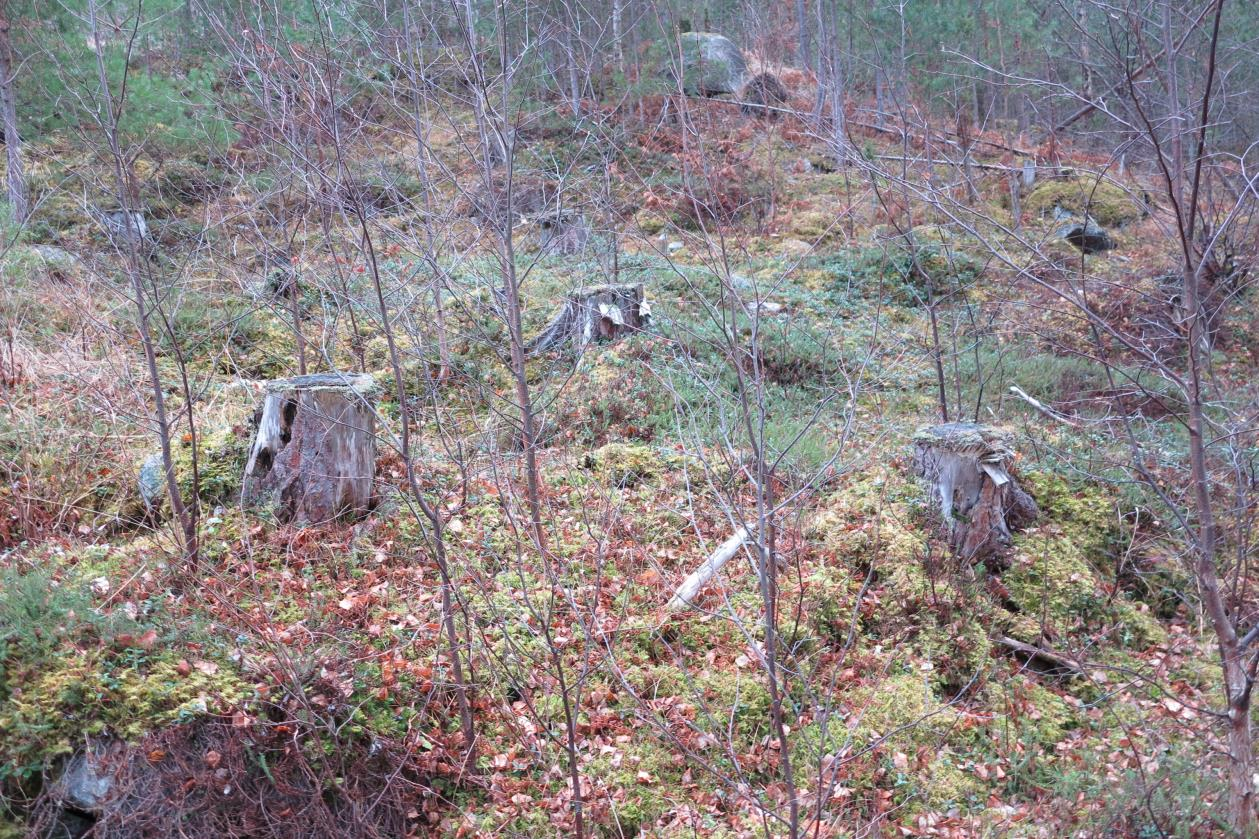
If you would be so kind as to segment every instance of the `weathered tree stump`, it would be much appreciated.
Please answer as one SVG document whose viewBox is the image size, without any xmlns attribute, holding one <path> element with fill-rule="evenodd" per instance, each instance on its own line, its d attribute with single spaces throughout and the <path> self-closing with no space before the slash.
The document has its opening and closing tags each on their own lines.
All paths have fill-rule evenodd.
<svg viewBox="0 0 1259 839">
<path fill-rule="evenodd" d="M 247 505 L 270 510 L 281 523 L 315 524 L 367 512 L 372 507 L 375 452 L 375 384 L 369 375 L 332 373 L 302 376 L 268 382 L 242 484 L 242 499 Z"/>
<path fill-rule="evenodd" d="M 552 320 L 526 347 L 527 356 L 535 356 L 566 344 L 571 344 L 580 352 L 593 341 L 611 341 L 640 330 L 649 324 L 650 316 L 650 304 L 646 301 L 642 284 L 610 284 L 581 288 L 571 293 Z"/>
<path fill-rule="evenodd" d="M 940 513 L 949 535 L 951 546 L 964 562 L 993 561 L 1009 546 L 1012 532 L 1029 524 L 1039 513 L 1035 501 L 1019 486 L 1013 466 L 1014 453 L 1004 431 L 972 423 L 947 423 L 922 429 L 915 436 L 915 470 L 930 486 L 940 505 Z"/>
<path fill-rule="evenodd" d="M 592 234 L 590 222 L 581 214 L 573 211 L 554 210 L 550 212 L 537 215 L 534 219 L 540 230 L 538 244 L 540 249 L 563 255 L 577 255 L 586 250 Z"/>
<path fill-rule="evenodd" d="M 745 83 L 739 93 L 740 110 L 743 114 L 751 116 L 762 116 L 775 120 L 779 114 L 777 110 L 789 102 L 789 94 L 779 79 L 770 72 L 761 72 Z"/>
</svg>

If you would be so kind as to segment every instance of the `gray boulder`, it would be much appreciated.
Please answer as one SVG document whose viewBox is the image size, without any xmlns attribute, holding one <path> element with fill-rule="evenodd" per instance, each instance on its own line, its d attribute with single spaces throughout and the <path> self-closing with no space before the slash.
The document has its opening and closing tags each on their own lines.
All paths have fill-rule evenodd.
<svg viewBox="0 0 1259 839">
<path fill-rule="evenodd" d="M 139 493 L 146 512 L 153 514 L 160 508 L 165 497 L 166 487 L 166 476 L 163 458 L 159 451 L 148 456 L 141 465 L 137 481 Z"/>
<path fill-rule="evenodd" d="M 741 52 L 735 44 L 722 35 L 702 32 L 689 32 L 680 35 L 682 59 L 683 88 L 686 93 L 710 96 L 735 93 L 739 90 L 747 73 L 747 64 Z"/>
<path fill-rule="evenodd" d="M 1112 236 L 1093 219 L 1086 215 L 1082 220 L 1059 208 L 1055 208 L 1054 218 L 1065 223 L 1056 233 L 1058 238 L 1064 239 L 1086 254 L 1100 253 L 1116 248 L 1116 243 Z"/>
<path fill-rule="evenodd" d="M 67 281 L 78 277 L 82 270 L 82 263 L 77 256 L 61 248 L 50 245 L 33 245 L 30 250 L 47 276 L 58 281 Z"/>
<path fill-rule="evenodd" d="M 107 738 L 95 741 L 66 761 L 57 784 L 58 799 L 64 808 L 89 814 L 99 814 L 104 808 L 114 791 L 123 749 L 118 741 Z"/>
<path fill-rule="evenodd" d="M 139 245 L 150 241 L 150 232 L 144 214 L 138 211 L 113 210 L 104 212 L 101 216 L 101 221 L 108 236 L 114 241 L 124 242 L 130 239 Z"/>
</svg>

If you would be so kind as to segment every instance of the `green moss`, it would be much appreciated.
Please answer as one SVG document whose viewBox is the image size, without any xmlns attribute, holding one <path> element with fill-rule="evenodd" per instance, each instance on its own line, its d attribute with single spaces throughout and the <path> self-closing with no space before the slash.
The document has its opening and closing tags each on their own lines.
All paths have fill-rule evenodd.
<svg viewBox="0 0 1259 839">
<path fill-rule="evenodd" d="M 132 648 L 115 654 L 99 651 L 68 650 L 50 658 L 27 662 L 13 671 L 10 692 L 0 708 L 0 751 L 23 773 L 35 773 L 57 757 L 72 752 L 84 735 L 108 733 L 131 742 L 158 728 L 235 704 L 248 696 L 248 687 L 225 666 L 219 665 L 213 675 L 194 668 L 182 676 L 172 653 L 154 657 Z"/>
<path fill-rule="evenodd" d="M 724 744 L 733 734 L 735 748 L 741 752 L 750 748 L 769 732 L 771 698 L 764 682 L 764 674 L 754 667 L 743 670 L 733 667 L 684 672 L 671 665 L 643 668 L 640 678 L 644 683 L 644 692 L 659 696 L 676 696 L 695 706 L 694 724 Z"/>
<path fill-rule="evenodd" d="M 987 796 L 987 789 L 978 777 L 961 767 L 959 759 L 950 753 L 943 752 L 928 764 L 918 778 L 921 792 L 925 794 L 927 808 L 936 811 L 946 810 L 953 806 L 979 807 Z"/>
<path fill-rule="evenodd" d="M 238 496 L 248 456 L 250 437 L 246 430 L 239 428 L 220 428 L 201 432 L 198 441 L 197 474 L 200 500 L 209 504 L 231 503 Z M 181 493 L 187 498 L 191 497 L 193 489 L 192 447 L 190 442 L 181 442 L 174 450 L 174 464 Z"/>
<path fill-rule="evenodd" d="M 238 498 L 251 440 L 249 432 L 243 428 L 220 428 L 201 431 L 198 438 L 197 476 L 200 502 L 209 507 L 232 503 Z M 120 474 L 118 483 L 103 492 L 99 509 L 103 517 L 116 525 L 132 526 L 147 519 L 148 512 L 140 490 L 140 483 L 151 480 L 151 489 L 155 492 L 160 516 L 169 514 L 169 504 L 160 459 L 154 452 L 134 464 L 133 468 Z M 182 497 L 187 503 L 193 494 L 192 445 L 186 438 L 176 441 L 171 448 L 177 483 Z"/>
<path fill-rule="evenodd" d="M 650 236 L 661 232 L 668 225 L 668 219 L 653 211 L 647 210 L 642 210 L 634 215 L 634 222 L 640 232 L 644 235 Z"/>
<path fill-rule="evenodd" d="M 810 244 L 827 241 L 843 231 L 835 213 L 818 211 L 807 211 L 792 214 L 790 232 L 793 237 L 804 240 Z"/>
<path fill-rule="evenodd" d="M 847 640 L 850 628 L 849 623 L 854 617 L 854 601 L 861 584 L 849 571 L 828 566 L 822 566 L 812 571 L 803 582 L 804 603 L 810 631 L 825 642 L 840 645 Z"/>
<path fill-rule="evenodd" d="M 1043 620 L 1052 634 L 1066 634 L 1101 619 L 1105 610 L 1105 596 L 1099 589 L 1094 567 L 1090 564 L 1088 551 L 1081 545 L 1075 528 L 1065 528 L 1056 524 L 1047 524 L 1015 539 L 1016 549 L 1011 566 L 1001 577 L 1019 614 L 1038 623 Z"/>
<path fill-rule="evenodd" d="M 1101 487 L 1073 483 L 1046 473 L 1028 473 L 1023 480 L 1042 511 L 1039 525 L 1015 537 L 1011 567 L 1001 576 L 1019 616 L 1012 626 L 1014 635 L 1035 642 L 1043 624 L 1051 635 L 1066 635 L 1079 628 L 1106 622 L 1116 623 L 1115 641 L 1141 649 L 1166 638 L 1163 628 L 1144 605 L 1134 603 L 1121 594 L 1112 596 L 1103 586 L 1107 576 L 1098 569 L 1110 564 L 1109 555 L 1119 535 L 1120 524 L 1114 512 L 1114 501 Z"/>
<path fill-rule="evenodd" d="M 928 679 L 917 673 L 899 673 L 862 687 L 845 699 L 846 719 L 831 718 L 825 739 L 816 721 L 798 730 L 793 739 L 793 759 L 800 766 L 814 765 L 825 755 L 845 756 L 850 761 L 845 785 L 858 789 L 891 788 L 900 802 L 910 807 L 910 813 L 924 807 L 941 810 L 953 805 L 980 806 L 985 790 L 975 777 L 962 768 L 977 739 L 956 711 L 936 698 Z M 933 755 L 930 760 L 920 764 L 921 755 Z"/>
<path fill-rule="evenodd" d="M 1141 210 L 1125 190 L 1112 183 L 1084 178 L 1044 181 L 1035 187 L 1023 200 L 1023 210 L 1034 215 L 1050 216 L 1056 206 L 1079 215 L 1088 214 L 1104 226 L 1117 227 L 1141 218 Z"/>
<path fill-rule="evenodd" d="M 601 752 L 582 769 L 588 777 L 601 779 L 612 792 L 611 800 L 615 804 L 598 823 L 599 834 L 610 837 L 638 836 L 659 817 L 673 809 L 675 802 L 669 797 L 680 789 L 685 764 L 674 759 L 674 755 L 654 737 L 645 734 L 618 745 L 620 753 Z"/>
<path fill-rule="evenodd" d="M 594 470 L 602 477 L 615 486 L 628 487 L 658 474 L 663 465 L 662 460 L 651 447 L 642 444 L 622 443 L 609 443 L 586 455 L 583 463 L 586 467 Z"/>
<path fill-rule="evenodd" d="M 857 691 L 848 702 L 851 708 L 850 726 L 857 747 L 878 746 L 914 746 L 935 743 L 954 721 L 957 713 L 939 701 L 935 696 L 928 681 L 918 674 L 904 673 L 889 676 L 876 684 Z"/>
<path fill-rule="evenodd" d="M 1026 737 L 1043 749 L 1050 750 L 1065 738 L 1070 731 L 1080 726 L 1080 719 L 1075 710 L 1063 697 L 1032 681 L 1023 681 L 1020 686 L 1020 694 L 1025 701 L 1021 729 Z"/>
<path fill-rule="evenodd" d="M 881 574 L 895 574 L 906 566 L 918 567 L 927 547 L 925 535 L 911 527 L 910 501 L 915 491 L 908 482 L 897 480 L 898 476 L 872 471 L 855 477 L 826 501 L 823 508 L 812 520 L 804 535 L 824 550 L 862 570 L 877 562 Z"/>
</svg>

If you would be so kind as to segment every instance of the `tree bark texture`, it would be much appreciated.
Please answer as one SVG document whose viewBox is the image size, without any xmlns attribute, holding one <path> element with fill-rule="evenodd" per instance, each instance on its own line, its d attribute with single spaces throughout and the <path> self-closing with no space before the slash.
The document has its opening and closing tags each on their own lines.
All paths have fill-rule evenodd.
<svg viewBox="0 0 1259 839">
<path fill-rule="evenodd" d="M 243 480 L 242 497 L 246 504 L 271 511 L 280 522 L 306 525 L 364 514 L 372 508 L 375 452 L 375 385 L 370 375 L 318 374 L 268 382 Z"/>
<path fill-rule="evenodd" d="M 949 535 L 951 545 L 962 560 L 968 562 L 995 559 L 1009 545 L 1011 533 L 1034 520 L 1039 512 L 1035 502 L 1019 485 L 1013 467 L 1014 453 L 1005 434 L 997 429 L 972 423 L 953 422 L 921 429 L 915 436 L 915 470 L 929 485 L 940 506 L 940 514 Z"/>
</svg>

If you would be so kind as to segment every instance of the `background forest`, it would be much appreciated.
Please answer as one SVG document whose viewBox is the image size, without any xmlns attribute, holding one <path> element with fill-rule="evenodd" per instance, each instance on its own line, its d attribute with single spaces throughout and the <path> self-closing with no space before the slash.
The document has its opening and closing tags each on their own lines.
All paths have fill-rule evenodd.
<svg viewBox="0 0 1259 839">
<path fill-rule="evenodd" d="M 5 147 L 0 262 L 0 837 L 155 837 L 1188 837 L 1256 835 L 1252 686 L 1259 659 L 1259 319 L 1259 6 L 1238 0 L 795 0 L 777 3 L 640 0 L 0 0 L 0 123 Z"/>
</svg>

